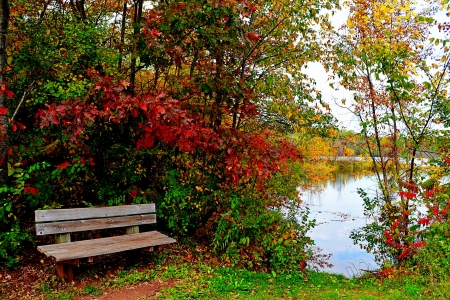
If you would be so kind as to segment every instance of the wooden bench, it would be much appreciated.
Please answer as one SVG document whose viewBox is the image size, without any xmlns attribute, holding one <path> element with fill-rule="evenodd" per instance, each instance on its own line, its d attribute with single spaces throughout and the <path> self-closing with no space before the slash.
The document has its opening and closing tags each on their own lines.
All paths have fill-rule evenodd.
<svg viewBox="0 0 450 300">
<path fill-rule="evenodd" d="M 139 249 L 154 249 L 151 247 L 167 244 L 176 243 L 176 240 L 156 231 L 152 231 L 139 233 L 139 225 L 156 223 L 155 204 L 143 204 L 141 205 L 127 205 L 111 207 L 39 210 L 35 211 L 36 235 L 43 235 L 54 234 L 56 244 L 38 246 L 37 249 L 49 257 L 54 257 L 56 260 L 58 276 L 69 282 L 73 281 L 72 264 L 79 264 L 79 259 L 86 258 L 91 262 L 95 256 Z M 71 232 L 75 232 L 113 228 L 126 227 L 125 235 L 71 242 Z"/>
</svg>

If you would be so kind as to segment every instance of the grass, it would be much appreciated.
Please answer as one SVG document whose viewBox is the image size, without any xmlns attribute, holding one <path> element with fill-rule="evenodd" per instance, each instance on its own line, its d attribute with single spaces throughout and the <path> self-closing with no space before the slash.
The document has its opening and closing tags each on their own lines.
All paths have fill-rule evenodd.
<svg viewBox="0 0 450 300">
<path fill-rule="evenodd" d="M 375 278 L 355 279 L 348 279 L 341 275 L 315 272 L 276 275 L 224 268 L 216 268 L 207 276 L 200 276 L 198 280 L 165 290 L 160 296 L 163 299 L 336 299 L 340 298 L 351 299 L 396 299 L 400 298 L 405 299 L 450 299 L 450 294 L 448 290 L 450 284 L 428 286 L 418 283 L 418 278 L 408 277 L 379 280 Z"/>
<path fill-rule="evenodd" d="M 415 269 L 404 269 L 390 273 L 388 278 L 382 279 L 375 277 L 354 278 L 350 279 L 341 275 L 312 271 L 277 274 L 273 272 L 265 273 L 233 268 L 228 266 L 219 265 L 215 259 L 207 259 L 201 254 L 191 257 L 185 248 L 178 248 L 174 251 L 165 251 L 153 253 L 149 261 L 139 265 L 134 265 L 106 274 L 94 281 L 89 279 L 97 270 L 92 270 L 91 275 L 85 273 L 85 285 L 57 284 L 54 277 L 41 281 L 39 290 L 41 294 L 40 299 L 73 299 L 77 296 L 88 295 L 96 296 L 101 294 L 106 290 L 122 289 L 126 286 L 154 280 L 166 282 L 168 287 L 161 290 L 157 297 L 161 299 L 263 299 L 376 299 L 450 299 L 450 281 L 444 281 L 437 283 L 429 277 L 420 276 L 415 273 Z M 146 300 L 151 298 L 141 297 L 138 300 Z"/>
<path fill-rule="evenodd" d="M 42 292 L 46 295 L 45 299 L 73 299 L 78 295 L 99 295 L 107 288 L 119 289 L 125 286 L 155 279 L 165 281 L 174 279 L 179 281 L 176 286 L 164 289 L 158 294 L 158 299 L 305 299 L 394 299 L 450 299 L 450 283 L 431 284 L 424 278 L 412 275 L 404 276 L 396 276 L 382 280 L 374 277 L 359 279 L 348 279 L 341 275 L 310 271 L 306 273 L 299 272 L 287 274 L 263 273 L 220 266 L 212 267 L 200 262 L 195 264 L 181 263 L 158 265 L 153 269 L 140 269 L 132 268 L 118 272 L 116 276 L 105 278 L 95 284 L 91 283 L 80 288 L 75 288 L 69 285 L 64 291 L 53 291 L 47 283 L 42 284 Z M 150 298 L 141 297 L 140 300 L 145 300 Z"/>
</svg>

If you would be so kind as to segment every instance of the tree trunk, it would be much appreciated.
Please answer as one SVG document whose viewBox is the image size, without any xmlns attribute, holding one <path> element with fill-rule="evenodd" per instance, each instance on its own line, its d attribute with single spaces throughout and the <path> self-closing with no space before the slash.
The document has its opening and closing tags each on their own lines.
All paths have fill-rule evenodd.
<svg viewBox="0 0 450 300">
<path fill-rule="evenodd" d="M 75 2 L 72 0 L 70 0 L 70 4 L 75 13 L 79 14 L 75 17 L 78 17 L 76 18 L 84 22 L 87 18 L 85 8 L 85 0 L 75 0 Z"/>
<path fill-rule="evenodd" d="M 119 57 L 118 66 L 118 71 L 121 72 L 122 70 L 123 52 L 125 37 L 126 18 L 127 10 L 127 0 L 124 1 L 124 2 L 122 14 L 121 28 L 120 39 L 119 53 L 120 53 Z"/>
<path fill-rule="evenodd" d="M 134 7 L 134 16 L 133 20 L 134 34 L 134 42 L 135 44 L 133 54 L 131 61 L 130 70 L 130 85 L 133 92 L 134 94 L 135 82 L 136 75 L 137 53 L 137 45 L 140 33 L 140 24 L 142 16 L 143 2 L 143 0 L 135 0 Z"/>
<path fill-rule="evenodd" d="M 4 85 L 4 76 L 3 72 L 2 72 L 6 65 L 6 40 L 8 24 L 9 14 L 10 13 L 8 0 L 1 0 L 0 11 L 0 87 Z M 1 167 L 0 176 L 0 186 L 6 184 L 8 172 L 7 161 L 7 152 L 9 148 L 9 136 L 8 132 L 9 128 L 8 120 L 6 115 L 0 115 L 0 163 L 1 161 L 0 169 Z M 5 94 L 3 92 L 0 96 L 0 107 L 7 105 L 5 99 Z"/>
</svg>

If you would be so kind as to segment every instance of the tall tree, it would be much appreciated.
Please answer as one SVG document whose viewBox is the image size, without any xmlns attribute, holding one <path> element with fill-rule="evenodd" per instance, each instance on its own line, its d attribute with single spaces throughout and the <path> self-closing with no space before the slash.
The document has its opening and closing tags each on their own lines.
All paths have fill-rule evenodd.
<svg viewBox="0 0 450 300">
<path fill-rule="evenodd" d="M 431 17 L 441 3 L 437 1 L 427 1 L 429 7 L 422 11 L 413 1 L 401 1 L 393 0 L 384 2 L 372 1 L 356 1 L 349 3 L 350 15 L 340 35 L 329 37 L 335 41 L 328 60 L 324 61 L 325 66 L 338 78 L 341 85 L 353 92 L 353 99 L 344 99 L 343 102 L 359 119 L 366 148 L 372 159 L 381 192 L 380 201 L 376 207 L 381 212 L 378 221 L 382 229 L 401 217 L 403 235 L 399 238 L 399 242 L 407 242 L 409 223 L 408 213 L 414 200 L 408 192 L 417 193 L 418 189 L 417 181 L 421 178 L 416 160 L 429 149 L 435 135 L 434 127 L 438 111 L 437 104 L 446 99 L 449 86 L 447 78 L 449 64 L 446 53 L 437 53 L 428 42 L 434 21 Z M 396 200 L 398 191 L 402 196 L 399 204 Z M 449 51 L 447 46 L 443 52 Z"/>
<path fill-rule="evenodd" d="M 7 62 L 7 51 L 6 53 L 7 46 L 6 42 L 8 30 L 10 9 L 8 0 L 2 0 L 0 4 L 0 85 L 1 89 L 0 96 L 0 170 L 0 186 L 5 184 L 8 176 L 8 161 L 7 152 L 9 148 L 9 124 L 5 109 L 6 103 L 6 82 L 4 76 L 4 72 Z"/>
</svg>

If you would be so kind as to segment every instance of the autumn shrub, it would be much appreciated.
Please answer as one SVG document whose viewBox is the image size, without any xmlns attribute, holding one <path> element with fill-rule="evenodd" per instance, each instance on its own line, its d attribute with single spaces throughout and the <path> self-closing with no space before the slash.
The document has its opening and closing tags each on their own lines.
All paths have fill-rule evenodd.
<svg viewBox="0 0 450 300">
<path fill-rule="evenodd" d="M 231 195 L 227 199 L 229 204 L 228 211 L 219 216 L 218 222 L 213 241 L 214 251 L 220 255 L 225 261 L 234 265 L 241 265 L 254 269 L 265 269 L 270 268 L 279 271 L 288 271 L 298 269 L 300 263 L 305 262 L 309 255 L 305 247 L 311 242 L 305 233 L 315 224 L 307 219 L 307 213 L 301 213 L 298 207 L 284 210 L 272 207 L 268 204 L 271 200 L 259 198 L 255 199 L 252 194 L 243 196 Z"/>
<path fill-rule="evenodd" d="M 427 179 L 421 185 L 422 189 L 415 187 L 415 191 L 402 191 L 392 196 L 392 201 L 387 208 L 381 211 L 376 210 L 381 200 L 377 197 L 370 197 L 365 191 L 359 190 L 358 192 L 363 198 L 365 211 L 365 215 L 374 219 L 374 221 L 352 232 L 351 237 L 354 242 L 375 255 L 375 259 L 380 263 L 391 265 L 394 264 L 412 267 L 431 281 L 437 281 L 448 280 L 448 266 L 450 255 L 450 222 L 448 218 L 450 210 L 450 203 L 446 186 L 439 186 L 438 181 Z M 405 199 L 416 204 L 410 205 L 408 209 L 405 209 Z M 423 209 L 418 209 L 419 204 Z"/>
<path fill-rule="evenodd" d="M 416 256 L 414 259 L 413 264 L 417 266 L 418 271 L 426 277 L 430 281 L 447 281 L 450 273 L 450 220 L 446 220 L 442 222 L 432 224 L 424 234 L 427 244 Z"/>
<path fill-rule="evenodd" d="M 224 262 L 252 269 L 294 270 L 310 256 L 307 245 L 313 243 L 305 234 L 315 223 L 307 220 L 308 212 L 300 208 L 301 201 L 297 197 L 296 186 L 300 176 L 300 163 L 292 162 L 272 173 L 270 178 L 263 181 L 257 176 L 244 176 L 236 183 L 228 181 L 230 177 L 220 170 L 221 164 L 208 165 L 208 159 L 196 160 L 187 153 L 178 158 L 179 167 L 166 172 L 163 183 L 165 193 L 157 202 L 160 219 L 175 236 L 195 236 L 197 241 L 212 244 L 213 250 Z"/>
</svg>

